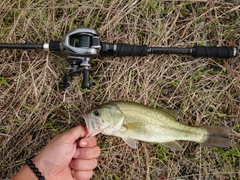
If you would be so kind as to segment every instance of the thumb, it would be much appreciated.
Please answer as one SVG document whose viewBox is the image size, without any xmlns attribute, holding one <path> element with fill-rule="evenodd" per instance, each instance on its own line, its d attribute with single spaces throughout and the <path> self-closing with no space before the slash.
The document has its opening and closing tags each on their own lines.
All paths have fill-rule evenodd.
<svg viewBox="0 0 240 180">
<path fill-rule="evenodd" d="M 68 131 L 64 133 L 65 136 L 69 138 L 68 141 L 68 142 L 72 143 L 76 142 L 79 138 L 82 138 L 86 136 L 88 132 L 87 131 L 83 126 L 77 126 Z"/>
</svg>

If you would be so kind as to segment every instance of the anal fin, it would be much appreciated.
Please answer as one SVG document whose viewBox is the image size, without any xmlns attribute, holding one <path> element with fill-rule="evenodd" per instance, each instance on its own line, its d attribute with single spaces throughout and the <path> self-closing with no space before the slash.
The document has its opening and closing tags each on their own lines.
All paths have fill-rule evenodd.
<svg viewBox="0 0 240 180">
<path fill-rule="evenodd" d="M 163 142 L 165 143 L 161 142 L 160 144 L 173 150 L 182 151 L 183 151 L 183 148 L 179 145 L 180 144 L 175 141 L 170 141 L 172 142 Z"/>
</svg>

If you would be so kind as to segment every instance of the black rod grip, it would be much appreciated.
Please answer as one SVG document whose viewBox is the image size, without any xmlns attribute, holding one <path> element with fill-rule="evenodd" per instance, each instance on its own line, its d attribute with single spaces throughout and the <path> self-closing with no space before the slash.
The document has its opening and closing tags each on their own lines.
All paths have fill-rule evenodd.
<svg viewBox="0 0 240 180">
<path fill-rule="evenodd" d="M 196 46 L 192 48 L 192 53 L 193 57 L 211 57 L 226 58 L 230 58 L 237 57 L 238 55 L 238 49 L 234 47 L 228 47 L 224 46 L 220 47 L 212 46 L 208 47 L 202 46 Z"/>
<path fill-rule="evenodd" d="M 89 81 L 90 77 L 90 69 L 89 71 L 88 67 L 85 67 L 83 70 L 83 77 L 82 84 L 82 88 L 87 89 L 91 88 L 90 87 L 90 79 Z"/>
<path fill-rule="evenodd" d="M 148 53 L 148 47 L 145 45 L 137 45 L 121 44 L 117 44 L 116 47 L 117 45 L 116 51 L 116 55 L 117 57 L 128 56 L 146 56 Z"/>
<path fill-rule="evenodd" d="M 52 52 L 60 52 L 61 50 L 61 44 L 60 46 L 61 42 L 59 41 L 50 41 L 49 44 L 49 50 Z"/>
<path fill-rule="evenodd" d="M 167 47 L 151 47 L 149 48 L 148 49 L 148 53 L 155 54 L 191 54 L 192 52 L 192 48 L 183 48 Z"/>
</svg>

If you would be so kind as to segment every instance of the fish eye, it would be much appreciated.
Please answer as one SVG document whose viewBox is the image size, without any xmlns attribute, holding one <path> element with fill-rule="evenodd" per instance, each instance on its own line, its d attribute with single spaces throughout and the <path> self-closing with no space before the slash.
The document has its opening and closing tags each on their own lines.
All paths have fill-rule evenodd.
<svg viewBox="0 0 240 180">
<path fill-rule="evenodd" d="M 100 112 L 98 110 L 94 110 L 93 113 L 95 116 L 100 116 Z"/>
</svg>

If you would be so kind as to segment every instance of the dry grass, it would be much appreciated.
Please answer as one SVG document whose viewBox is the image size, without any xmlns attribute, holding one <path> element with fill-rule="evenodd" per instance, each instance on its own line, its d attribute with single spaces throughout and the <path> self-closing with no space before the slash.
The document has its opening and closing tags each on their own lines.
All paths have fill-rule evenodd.
<svg viewBox="0 0 240 180">
<path fill-rule="evenodd" d="M 50 53 L 38 51 L 0 50 L 0 57 L 0 121 L 1 125 L 0 132 L 1 147 L 0 154 L 0 175 L 2 179 L 8 178 L 18 170 L 23 164 L 25 159 L 35 154 L 54 136 L 79 124 L 84 125 L 81 113 L 90 108 L 107 101 L 119 99 L 140 102 L 153 107 L 180 108 L 179 121 L 192 125 L 225 125 L 231 127 L 236 133 L 232 135 L 232 148 L 221 148 L 203 147 L 195 143 L 181 142 L 185 149 L 183 153 L 175 153 L 157 144 L 141 143 L 138 150 L 134 150 L 127 146 L 121 139 L 99 135 L 98 142 L 102 149 L 102 154 L 99 160 L 99 165 L 95 172 L 94 179 L 150 179 L 154 180 L 169 179 L 175 180 L 179 179 L 190 180 L 198 179 L 215 180 L 240 179 L 240 144 L 239 139 L 240 121 L 240 69 L 239 58 L 227 60 L 197 58 L 174 55 L 150 55 L 146 57 L 104 58 L 92 62 L 91 90 L 87 91 L 80 88 L 81 77 L 76 78 L 69 89 L 65 92 L 61 91 L 59 85 L 64 74 L 64 68 L 67 64 L 66 60 Z M 34 43 L 42 43 L 60 39 L 65 34 L 76 27 L 83 26 L 94 28 L 99 32 L 101 41 L 127 43 L 146 44 L 150 46 L 171 46 L 190 47 L 196 44 L 237 46 L 240 50 L 240 0 L 213 1 L 160 1 L 148 0 L 140 1 L 112 0 L 108 1 L 102 0 L 85 1 L 71 0 L 56 1 L 12 0 L 1 0 L 0 5 L 0 42 L 21 42 L 24 38 Z"/>
</svg>

